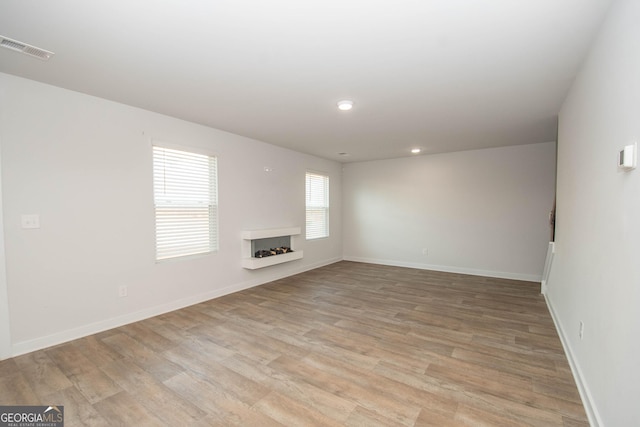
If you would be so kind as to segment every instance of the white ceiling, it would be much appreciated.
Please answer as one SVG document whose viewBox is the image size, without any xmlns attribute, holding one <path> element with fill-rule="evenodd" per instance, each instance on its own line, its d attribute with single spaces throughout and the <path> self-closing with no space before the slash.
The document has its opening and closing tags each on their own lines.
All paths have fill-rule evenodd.
<svg viewBox="0 0 640 427">
<path fill-rule="evenodd" d="M 407 156 L 411 147 L 421 147 L 426 154 L 556 140 L 556 117 L 563 100 L 612 0 L 161 0 L 1 0 L 0 5 L 0 34 L 56 53 L 48 63 L 0 48 L 0 71 L 154 111 L 338 161 L 357 161 Z M 339 113 L 335 103 L 344 98 L 355 100 L 354 110 Z"/>
</svg>

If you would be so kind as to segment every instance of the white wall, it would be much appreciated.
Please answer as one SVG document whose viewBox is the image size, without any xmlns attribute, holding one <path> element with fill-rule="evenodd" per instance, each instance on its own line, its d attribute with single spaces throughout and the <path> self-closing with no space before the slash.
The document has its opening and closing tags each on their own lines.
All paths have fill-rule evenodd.
<svg viewBox="0 0 640 427">
<path fill-rule="evenodd" d="M 612 426 L 640 426 L 640 282 L 640 168 L 630 172 L 622 172 L 616 168 L 617 152 L 630 141 L 640 141 L 640 3 L 636 0 L 620 0 L 614 3 L 602 30 L 572 88 L 559 114 L 557 234 L 555 259 L 550 273 L 547 297 L 581 388 L 593 425 Z M 584 321 L 584 338 L 579 339 L 579 324 Z"/>
<path fill-rule="evenodd" d="M 4 235 L 4 231 L 2 227 L 3 221 L 2 180 L 2 157 L 1 153 L 2 145 L 2 127 L 0 127 L 0 360 L 10 357 L 12 352 L 11 348 L 10 325 L 8 297 L 6 274 L 5 254 Z M 3 103 L 0 101 L 0 121 L 3 114 Z M 0 88 L 0 100 L 4 99 L 4 93 Z"/>
<path fill-rule="evenodd" d="M 340 164 L 180 120 L 0 73 L 0 91 L 4 92 L 2 103 L 2 185 L 7 278 L 13 355 L 19 354 L 173 309 L 339 260 L 342 254 L 341 215 L 341 168 Z M 220 253 L 182 261 L 155 263 L 152 188 L 151 138 L 187 146 L 205 147 L 217 153 L 219 161 Z M 255 271 L 241 269 L 241 230 L 301 226 L 304 234 L 304 174 L 307 169 L 327 172 L 331 180 L 331 238 L 300 243 L 299 249 L 304 250 L 304 259 Z M 21 229 L 20 214 L 40 214 L 41 228 L 34 230 Z M 117 287 L 127 285 L 129 297 L 117 298 Z M 265 166 L 274 169 L 269 174 L 264 171 Z"/>
<path fill-rule="evenodd" d="M 422 156 L 390 160 L 346 164 L 343 173 L 343 210 L 345 259 L 509 278 L 540 281 L 549 237 L 548 213 L 553 208 L 555 177 L 555 142 L 547 143 Z M 426 247 L 428 255 L 422 255 Z"/>
</svg>

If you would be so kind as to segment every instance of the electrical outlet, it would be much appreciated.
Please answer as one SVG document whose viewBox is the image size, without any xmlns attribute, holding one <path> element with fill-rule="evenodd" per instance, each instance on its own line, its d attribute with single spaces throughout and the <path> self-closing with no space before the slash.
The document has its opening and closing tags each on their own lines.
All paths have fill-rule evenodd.
<svg viewBox="0 0 640 427">
<path fill-rule="evenodd" d="M 422 251 L 423 256 L 428 256 L 428 248 L 423 248 Z"/>
<path fill-rule="evenodd" d="M 22 229 L 36 229 L 40 228 L 40 218 L 38 214 L 23 214 L 21 217 L 21 223 Z"/>
<path fill-rule="evenodd" d="M 581 321 L 580 320 L 579 327 L 579 338 L 582 339 L 583 339 L 584 331 L 584 323 Z"/>
<path fill-rule="evenodd" d="M 118 296 L 121 297 L 127 297 L 128 293 L 128 291 L 127 286 L 123 285 L 118 287 Z"/>
</svg>

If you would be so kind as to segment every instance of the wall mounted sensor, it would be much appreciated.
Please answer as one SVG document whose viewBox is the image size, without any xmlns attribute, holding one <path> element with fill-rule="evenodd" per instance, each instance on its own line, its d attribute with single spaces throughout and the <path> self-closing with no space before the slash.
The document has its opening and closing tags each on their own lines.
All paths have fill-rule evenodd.
<svg viewBox="0 0 640 427">
<path fill-rule="evenodd" d="M 618 164 L 619 168 L 626 170 L 631 170 L 636 168 L 637 162 L 637 143 L 625 146 L 619 153 Z"/>
</svg>

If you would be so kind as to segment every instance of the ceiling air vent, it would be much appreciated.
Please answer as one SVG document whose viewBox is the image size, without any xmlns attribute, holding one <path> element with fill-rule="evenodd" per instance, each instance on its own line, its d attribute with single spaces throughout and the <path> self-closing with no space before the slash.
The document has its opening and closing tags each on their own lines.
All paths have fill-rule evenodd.
<svg viewBox="0 0 640 427">
<path fill-rule="evenodd" d="M 55 54 L 54 53 L 40 48 L 17 41 L 0 35 L 0 47 L 6 48 L 14 51 L 22 53 L 26 55 L 34 57 L 45 61 Z"/>
</svg>

